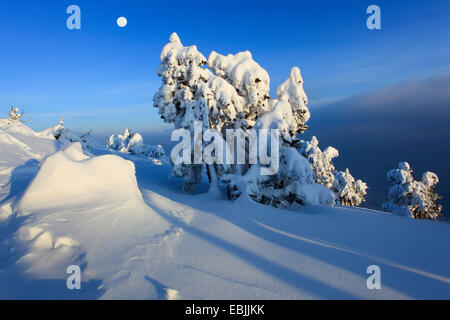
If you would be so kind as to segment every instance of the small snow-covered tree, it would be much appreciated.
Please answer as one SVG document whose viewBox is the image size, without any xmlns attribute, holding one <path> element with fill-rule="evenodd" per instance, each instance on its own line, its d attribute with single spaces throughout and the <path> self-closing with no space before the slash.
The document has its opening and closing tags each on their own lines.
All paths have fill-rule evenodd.
<svg viewBox="0 0 450 320">
<path fill-rule="evenodd" d="M 314 172 L 314 178 L 315 182 L 323 185 L 329 189 L 333 188 L 335 177 L 335 168 L 333 164 L 332 159 L 339 156 L 338 150 L 334 148 L 329 146 L 322 152 L 318 145 L 319 143 L 317 138 L 313 136 L 310 141 L 300 141 L 300 146 L 299 151 L 311 164 L 312 168 Z"/>
<path fill-rule="evenodd" d="M 111 135 L 106 144 L 107 147 L 115 151 L 118 151 L 124 153 L 130 153 L 136 155 L 142 155 L 154 157 L 160 157 L 164 155 L 164 148 L 160 145 L 156 145 L 152 146 L 144 143 L 143 138 L 139 133 L 132 133 L 127 127 L 123 135 Z"/>
<path fill-rule="evenodd" d="M 436 204 L 436 201 L 442 198 L 434 189 L 439 180 L 436 174 L 428 171 L 423 174 L 421 181 L 416 181 L 413 175 L 413 171 L 408 162 L 400 162 L 397 169 L 390 170 L 387 174 L 388 181 L 391 186 L 389 190 L 389 202 L 383 203 L 382 210 L 398 215 L 403 215 L 417 219 L 436 219 L 441 214 L 442 206 Z"/>
<path fill-rule="evenodd" d="M 128 128 L 126 128 L 124 133 L 122 136 L 121 134 L 117 135 L 111 135 L 108 140 L 106 144 L 107 147 L 115 151 L 119 151 L 121 152 L 128 153 L 129 152 L 129 148 L 130 142 L 134 136 Z"/>
<path fill-rule="evenodd" d="M 344 171 L 339 171 L 335 172 L 334 182 L 333 187 L 333 191 L 335 192 L 340 204 L 350 206 L 355 206 L 360 205 L 364 201 L 365 201 L 364 197 L 367 193 L 367 185 L 363 181 L 359 179 L 355 181 L 354 177 L 350 174 L 348 168 Z"/>
<path fill-rule="evenodd" d="M 338 203 L 349 206 L 355 206 L 359 205 L 365 200 L 364 198 L 367 193 L 367 185 L 361 179 L 355 180 L 354 178 L 350 173 L 348 169 L 344 171 L 336 171 L 332 160 L 340 155 L 339 154 L 338 150 L 332 147 L 327 147 L 323 152 L 319 147 L 319 141 L 314 135 L 310 141 L 299 141 L 299 151 L 311 164 L 314 174 L 314 181 L 322 185 L 331 190 L 335 193 Z"/>
<path fill-rule="evenodd" d="M 54 136 L 56 140 L 58 140 L 62 137 L 61 136 L 65 130 L 64 123 L 65 117 L 63 114 L 58 125 L 51 128 L 53 136 Z"/>
<path fill-rule="evenodd" d="M 80 142 L 84 148 L 94 148 L 97 144 L 90 138 L 91 131 L 81 134 L 76 133 L 66 128 L 64 125 L 65 116 L 63 115 L 58 125 L 48 128 L 40 133 L 47 136 L 53 136 L 57 140 L 63 143 Z"/>
<path fill-rule="evenodd" d="M 439 181 L 438 176 L 432 172 L 428 171 L 423 174 L 421 183 L 425 186 L 425 192 L 423 192 L 424 196 L 424 207 L 425 209 L 418 211 L 415 215 L 416 218 L 429 219 L 437 219 L 437 217 L 441 215 L 442 205 L 438 205 L 435 201 L 442 199 L 442 196 L 438 194 L 435 190 L 435 186 Z"/>
<path fill-rule="evenodd" d="M 22 119 L 22 117 L 24 114 L 24 110 L 21 111 L 23 112 L 19 112 L 19 108 L 11 106 L 11 108 L 9 112 L 8 113 L 8 121 L 10 124 L 18 122 L 27 122 L 27 120 Z"/>
</svg>

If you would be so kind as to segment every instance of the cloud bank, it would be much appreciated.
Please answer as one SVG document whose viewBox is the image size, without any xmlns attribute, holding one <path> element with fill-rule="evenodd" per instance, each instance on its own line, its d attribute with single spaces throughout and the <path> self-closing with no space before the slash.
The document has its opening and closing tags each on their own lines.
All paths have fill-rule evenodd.
<svg viewBox="0 0 450 320">
<path fill-rule="evenodd" d="M 348 167 L 355 176 L 367 181 L 370 188 L 367 200 L 368 207 L 378 208 L 387 197 L 388 187 L 386 180 L 386 172 L 400 161 L 409 161 L 413 168 L 417 179 L 423 172 L 429 170 L 437 173 L 440 179 L 437 190 L 445 197 L 440 201 L 444 206 L 444 212 L 449 218 L 450 204 L 450 150 L 448 143 L 450 136 L 450 73 L 425 79 L 415 80 L 361 94 L 320 108 L 310 107 L 311 117 L 308 130 L 304 137 L 315 135 L 319 138 L 322 149 L 331 144 L 339 149 L 341 155 L 335 162 L 337 168 L 342 169 Z"/>
</svg>

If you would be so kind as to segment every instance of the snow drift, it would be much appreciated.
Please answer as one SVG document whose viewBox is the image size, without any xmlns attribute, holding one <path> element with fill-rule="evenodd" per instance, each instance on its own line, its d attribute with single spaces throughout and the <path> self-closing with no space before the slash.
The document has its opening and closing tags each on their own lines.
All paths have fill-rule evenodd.
<svg viewBox="0 0 450 320">
<path fill-rule="evenodd" d="M 38 173 L 21 199 L 17 207 L 20 211 L 27 212 L 34 210 L 46 210 L 59 207 L 77 207 L 92 204 L 97 205 L 108 202 L 112 199 L 119 202 L 140 201 L 141 197 L 135 177 L 135 169 L 133 163 L 117 156 L 107 155 L 96 157 L 90 157 L 84 154 L 80 143 L 73 143 L 64 149 L 48 157 L 43 163 Z"/>
</svg>

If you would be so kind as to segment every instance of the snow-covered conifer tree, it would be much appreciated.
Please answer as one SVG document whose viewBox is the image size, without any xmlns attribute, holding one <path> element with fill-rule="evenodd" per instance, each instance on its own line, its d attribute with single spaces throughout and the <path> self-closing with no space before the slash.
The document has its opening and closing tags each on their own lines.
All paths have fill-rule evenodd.
<svg viewBox="0 0 450 320">
<path fill-rule="evenodd" d="M 258 108 L 265 108 L 268 100 L 268 75 L 257 63 L 252 60 L 249 52 L 242 53 L 225 57 L 213 52 L 209 58 L 210 67 L 218 74 L 213 74 L 210 70 L 202 67 L 207 63 L 206 58 L 197 50 L 196 46 L 184 47 L 175 33 L 170 36 L 170 41 L 163 49 L 161 55 L 161 63 L 158 69 L 157 73 L 162 79 L 163 84 L 154 97 L 154 103 L 164 121 L 174 124 L 175 129 L 181 128 L 188 129 L 193 137 L 194 123 L 199 120 L 202 124 L 202 130 L 212 129 L 218 131 L 224 136 L 227 129 L 244 128 L 250 128 L 255 122 L 247 120 L 246 116 L 259 114 Z M 173 166 L 173 174 L 185 178 L 184 190 L 192 192 L 200 181 L 202 165 L 196 164 L 178 164 Z M 208 165 L 208 172 L 214 175 L 228 173 L 234 170 L 236 166 L 214 165 Z M 259 101 L 264 101 L 260 106 Z M 192 149 L 195 143 L 191 143 Z"/>
<path fill-rule="evenodd" d="M 334 182 L 335 168 L 333 164 L 332 159 L 339 156 L 338 150 L 334 148 L 329 146 L 322 152 L 318 145 L 319 143 L 317 138 L 313 136 L 310 141 L 300 141 L 300 147 L 299 151 L 311 164 L 312 168 L 314 172 L 314 181 L 318 183 L 323 185 L 329 189 L 333 189 Z"/>
<path fill-rule="evenodd" d="M 201 68 L 207 63 L 206 58 L 197 50 L 196 46 L 183 47 L 177 34 L 173 33 L 170 37 L 169 43 L 165 45 L 161 53 L 161 62 L 156 73 L 161 77 L 163 84 L 154 96 L 154 105 L 159 108 L 159 113 L 164 121 L 173 124 L 175 129 L 183 128 L 190 131 L 193 138 L 194 134 L 194 126 L 196 121 L 202 122 L 202 129 L 207 129 L 210 127 L 209 116 L 209 108 L 208 101 L 214 100 L 214 96 L 208 85 L 208 83 L 212 75 L 208 69 Z M 202 164 L 173 164 L 172 174 L 176 176 L 184 178 L 184 184 L 183 189 L 188 192 L 193 192 L 201 179 Z M 193 150 L 194 146 L 199 141 L 193 141 L 190 155 L 194 163 L 194 154 Z M 217 82 L 211 80 L 210 85 L 216 85 Z M 234 99 L 228 97 L 228 103 Z"/>
<path fill-rule="evenodd" d="M 126 127 L 124 134 L 115 135 L 111 135 L 108 140 L 106 144 L 107 147 L 115 151 L 118 151 L 124 153 L 130 153 L 136 155 L 142 155 L 154 157 L 160 157 L 164 155 L 164 148 L 160 145 L 156 145 L 152 146 L 144 143 L 143 138 L 139 133 L 133 133 Z"/>
<path fill-rule="evenodd" d="M 442 205 L 436 204 L 436 201 L 442 199 L 442 196 L 438 194 L 435 190 L 435 186 L 439 181 L 438 176 L 432 172 L 428 171 L 423 174 L 421 183 L 425 186 L 425 192 L 423 192 L 424 196 L 424 210 L 420 210 L 415 213 L 415 218 L 430 219 L 437 219 L 438 216 L 441 215 Z"/>
<path fill-rule="evenodd" d="M 360 204 L 364 201 L 364 197 L 367 193 L 367 185 L 363 181 L 359 179 L 355 181 L 354 177 L 350 174 L 348 168 L 344 171 L 339 171 L 335 172 L 333 188 L 336 194 L 338 200 L 340 204 L 350 206 L 356 206 Z"/>
<path fill-rule="evenodd" d="M 388 181 L 391 186 L 389 190 L 389 202 L 383 203 L 382 210 L 398 215 L 404 215 L 411 218 L 422 219 L 437 219 L 442 209 L 442 205 L 437 205 L 435 202 L 443 197 L 437 194 L 434 188 L 439 181 L 436 174 L 428 171 L 423 174 L 422 181 L 416 181 L 413 175 L 413 171 L 408 162 L 400 162 L 397 169 L 390 170 L 387 174 Z"/>
<path fill-rule="evenodd" d="M 309 112 L 306 106 L 308 102 L 306 95 L 303 89 L 303 82 L 299 68 L 293 67 L 287 80 L 277 88 L 277 99 L 271 100 L 269 104 L 270 110 L 257 119 L 255 129 L 278 129 L 280 133 L 280 152 L 279 170 L 275 175 L 255 177 L 254 170 L 252 171 L 254 178 L 250 180 L 249 194 L 259 201 L 269 203 L 276 206 L 284 206 L 294 201 L 303 204 L 323 204 L 330 205 L 334 203 L 335 199 L 332 192 L 319 184 L 314 183 L 314 173 L 308 161 L 292 146 L 298 133 L 304 132 L 307 128 L 306 122 L 309 118 Z"/>
<path fill-rule="evenodd" d="M 11 124 L 17 122 L 27 122 L 27 120 L 22 119 L 23 114 L 24 116 L 24 111 L 20 112 L 19 113 L 19 108 L 11 106 L 11 108 L 9 112 L 8 113 L 8 122 Z"/>
<path fill-rule="evenodd" d="M 279 150 L 280 158 L 280 167 L 275 174 L 269 177 L 261 177 L 259 173 L 261 169 L 267 169 L 267 164 L 253 164 L 226 165 L 220 164 L 207 165 L 207 172 L 212 176 L 227 182 L 230 197 L 235 198 L 245 191 L 258 200 L 276 205 L 287 202 L 297 201 L 301 203 L 313 203 L 314 195 L 322 194 L 315 197 L 316 202 L 328 203 L 335 198 L 331 192 L 322 186 L 314 184 L 313 173 L 309 164 L 292 146 L 296 135 L 306 130 L 309 112 L 306 106 L 308 101 L 303 88 L 303 81 L 299 69 L 294 67 L 286 81 L 277 88 L 277 99 L 270 99 L 269 93 L 270 79 L 268 73 L 252 59 L 251 53 L 247 51 L 225 56 L 212 51 L 207 62 L 210 69 L 204 68 L 206 60 L 195 46 L 184 47 L 175 33 L 170 36 L 170 42 L 162 49 L 160 65 L 157 72 L 163 84 L 154 97 L 154 103 L 165 122 L 173 123 L 175 129 L 181 128 L 188 129 L 193 134 L 195 121 L 201 121 L 203 130 L 213 129 L 225 136 L 227 129 L 263 129 L 267 130 L 278 129 L 280 133 Z M 202 164 L 173 164 L 173 174 L 185 178 L 184 189 L 192 192 L 200 181 Z M 242 183 L 235 183 L 233 176 L 240 181 L 243 175 L 248 186 L 245 190 L 239 190 L 238 185 L 242 187 Z M 248 139 L 243 146 L 238 146 L 244 149 L 248 161 L 250 149 Z M 210 142 L 202 142 L 204 147 Z M 312 186 L 306 192 L 306 186 Z M 195 142 L 190 147 L 194 148 Z"/>
<path fill-rule="evenodd" d="M 314 174 L 314 181 L 335 192 L 338 203 L 350 206 L 355 206 L 360 204 L 364 201 L 364 197 L 367 193 L 367 185 L 361 180 L 355 180 L 347 168 L 345 172 L 341 171 L 336 171 L 332 159 L 333 159 L 339 156 L 338 150 L 332 147 L 328 147 L 322 152 L 318 145 L 319 143 L 317 138 L 313 136 L 310 141 L 305 141 L 301 140 L 299 143 L 299 151 L 311 164 Z"/>
<path fill-rule="evenodd" d="M 58 125 L 54 126 L 42 131 L 41 134 L 45 135 L 49 137 L 53 137 L 60 142 L 65 143 L 80 142 L 84 148 L 94 148 L 97 144 L 90 138 L 91 131 L 81 134 L 76 133 L 68 129 L 64 125 L 65 116 L 63 115 Z"/>
</svg>

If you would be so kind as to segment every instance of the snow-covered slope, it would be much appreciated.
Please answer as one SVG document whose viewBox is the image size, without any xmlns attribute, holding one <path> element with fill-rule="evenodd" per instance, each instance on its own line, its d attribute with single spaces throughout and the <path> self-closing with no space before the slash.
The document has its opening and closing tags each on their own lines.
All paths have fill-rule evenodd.
<svg viewBox="0 0 450 320">
<path fill-rule="evenodd" d="M 10 211 L 9 204 L 14 195 L 21 193 L 32 177 L 37 173 L 39 162 L 47 155 L 57 150 L 57 141 L 42 136 L 35 132 L 27 126 L 19 122 L 10 125 L 6 119 L 0 119 L 0 221 L 5 214 L 5 210 Z"/>
<path fill-rule="evenodd" d="M 79 144 L 62 146 L 21 125 L 19 127 L 0 126 L 0 163 L 1 167 L 0 220 L 0 298 L 77 298 L 196 299 L 221 298 L 225 299 L 370 298 L 450 298 L 450 225 L 444 222 L 413 220 L 360 208 L 296 206 L 286 210 L 265 206 L 244 198 L 233 201 L 222 199 L 215 194 L 203 193 L 188 196 L 180 191 L 181 181 L 169 177 L 170 169 L 167 158 L 155 159 L 101 150 L 82 151 Z M 82 290 L 68 290 L 66 286 L 66 267 L 74 264 L 82 267 Z M 381 269 L 381 290 L 369 290 L 366 285 L 368 265 L 378 265 Z M 207 191 L 205 184 L 198 189 Z"/>
</svg>

